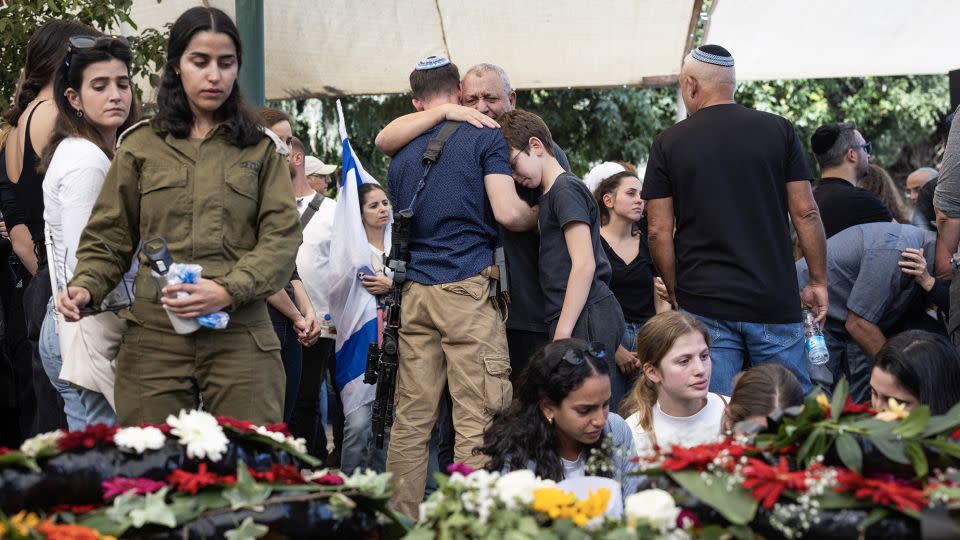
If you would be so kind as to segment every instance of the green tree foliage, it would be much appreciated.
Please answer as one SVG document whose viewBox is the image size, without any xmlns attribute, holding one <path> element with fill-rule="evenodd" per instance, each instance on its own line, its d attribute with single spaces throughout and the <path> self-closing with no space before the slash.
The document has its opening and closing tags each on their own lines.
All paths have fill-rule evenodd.
<svg viewBox="0 0 960 540">
<path fill-rule="evenodd" d="M 50 19 L 63 18 L 80 21 L 103 31 L 119 28 L 123 22 L 137 28 L 129 13 L 133 0 L 12 0 L 0 9 L 0 67 L 0 108 L 6 109 L 12 101 L 19 76 L 25 60 L 27 43 L 34 32 Z M 138 29 L 138 36 L 128 36 L 134 54 L 133 73 L 135 77 L 147 77 L 155 86 L 156 76 L 163 61 L 166 42 L 166 31 L 162 32 L 152 29 Z"/>
</svg>

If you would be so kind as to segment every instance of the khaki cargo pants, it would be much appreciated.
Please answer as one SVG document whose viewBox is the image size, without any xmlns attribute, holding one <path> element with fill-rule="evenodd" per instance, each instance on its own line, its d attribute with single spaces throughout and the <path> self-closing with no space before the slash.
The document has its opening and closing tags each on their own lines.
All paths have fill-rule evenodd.
<svg viewBox="0 0 960 540">
<path fill-rule="evenodd" d="M 196 408 L 202 395 L 204 410 L 215 415 L 228 416 L 261 424 L 274 424 L 282 420 L 285 380 L 278 339 L 267 319 L 261 324 L 249 326 L 233 323 L 224 330 L 201 329 L 192 334 L 182 335 L 174 333 L 162 307 L 139 300 L 134 309 L 137 313 L 123 336 L 117 359 L 115 395 L 119 425 L 132 426 L 142 423 L 163 423 L 168 415 Z"/>
<path fill-rule="evenodd" d="M 483 433 L 494 413 L 507 406 L 512 398 L 509 362 L 504 324 L 488 296 L 489 278 L 478 275 L 459 282 L 429 286 L 411 282 L 405 284 L 402 298 L 398 372 L 396 394 L 396 417 L 390 436 L 387 465 L 397 489 L 391 504 L 396 510 L 415 518 L 423 498 L 427 472 L 428 446 L 432 429 L 437 420 L 440 396 L 448 383 L 453 406 L 452 413 L 455 430 L 455 460 L 477 468 L 484 466 L 486 457 L 473 455 L 474 448 L 482 445 Z"/>
</svg>

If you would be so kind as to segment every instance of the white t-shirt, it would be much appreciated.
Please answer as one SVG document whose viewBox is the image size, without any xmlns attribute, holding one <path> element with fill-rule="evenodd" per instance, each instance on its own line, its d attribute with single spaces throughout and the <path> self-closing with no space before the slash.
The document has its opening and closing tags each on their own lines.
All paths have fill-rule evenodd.
<svg viewBox="0 0 960 540">
<path fill-rule="evenodd" d="M 707 394 L 707 402 L 703 409 L 689 417 L 674 417 L 663 412 L 658 402 L 653 407 L 653 428 L 658 446 L 663 450 L 675 445 L 688 447 L 706 443 L 716 440 L 720 435 L 725 407 L 725 402 L 730 399 L 711 392 Z M 648 452 L 653 449 L 650 439 L 639 424 L 639 413 L 634 413 L 625 419 L 633 434 L 638 453 Z"/>
<path fill-rule="evenodd" d="M 336 207 L 336 201 L 325 196 L 319 208 L 309 222 L 303 232 L 303 240 L 296 257 L 297 269 L 306 290 L 319 319 L 329 312 L 329 280 L 328 269 L 332 228 Z M 308 206 L 305 202 L 297 207 L 301 216 Z M 306 202 L 309 203 L 313 196 L 311 195 Z"/>
<path fill-rule="evenodd" d="M 575 461 L 571 461 L 561 458 L 561 462 L 563 467 L 563 478 L 568 479 L 582 477 L 585 475 L 585 469 L 586 461 L 585 454 L 581 453 Z"/>
<path fill-rule="evenodd" d="M 110 160 L 98 146 L 84 138 L 72 137 L 65 139 L 58 145 L 49 165 L 42 184 L 44 200 L 44 220 L 48 227 L 53 245 L 54 260 L 50 262 L 50 267 L 54 269 L 58 285 L 63 286 L 72 278 L 77 262 L 76 254 L 81 234 L 91 215 L 92 209 L 101 189 L 110 166 Z"/>
</svg>

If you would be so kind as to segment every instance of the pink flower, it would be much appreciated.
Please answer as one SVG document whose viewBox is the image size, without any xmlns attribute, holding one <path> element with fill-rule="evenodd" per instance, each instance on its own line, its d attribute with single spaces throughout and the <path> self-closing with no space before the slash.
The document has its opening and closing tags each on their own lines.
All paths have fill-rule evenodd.
<svg viewBox="0 0 960 540">
<path fill-rule="evenodd" d="M 676 526 L 680 529 L 685 529 L 689 527 L 695 530 L 699 530 L 702 526 L 700 521 L 695 513 L 690 510 L 683 508 L 681 508 L 676 520 Z"/>
<path fill-rule="evenodd" d="M 459 473 L 464 476 L 468 476 L 476 470 L 462 462 L 459 462 L 449 465 L 447 469 L 448 474 Z"/>
<path fill-rule="evenodd" d="M 132 490 L 139 495 L 155 492 L 165 487 L 166 483 L 143 478 L 132 478 L 117 476 L 105 481 L 101 484 L 104 490 L 103 500 L 109 502 L 117 496 Z"/>
</svg>

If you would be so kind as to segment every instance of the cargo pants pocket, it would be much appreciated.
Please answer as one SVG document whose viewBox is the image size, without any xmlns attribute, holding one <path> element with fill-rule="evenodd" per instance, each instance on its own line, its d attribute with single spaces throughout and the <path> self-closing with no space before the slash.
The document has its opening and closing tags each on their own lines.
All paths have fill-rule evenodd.
<svg viewBox="0 0 960 540">
<path fill-rule="evenodd" d="M 484 379 L 485 409 L 488 414 L 493 414 L 502 410 L 508 406 L 512 398 L 512 386 L 510 380 L 511 367 L 508 357 L 500 355 L 484 355 L 482 359 L 484 367 Z"/>
</svg>

